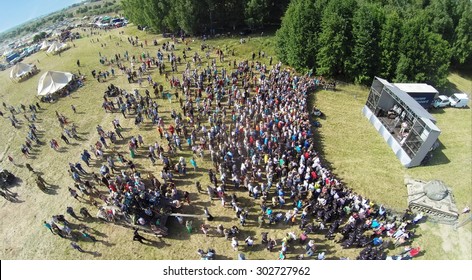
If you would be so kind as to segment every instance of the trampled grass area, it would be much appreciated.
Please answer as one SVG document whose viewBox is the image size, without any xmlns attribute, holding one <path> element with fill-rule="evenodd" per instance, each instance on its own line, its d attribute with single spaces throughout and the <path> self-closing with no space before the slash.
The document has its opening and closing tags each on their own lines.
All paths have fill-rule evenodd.
<svg viewBox="0 0 472 280">
<path fill-rule="evenodd" d="M 75 46 L 58 56 L 48 56 L 43 52 L 31 56 L 25 61 L 36 63 L 41 72 L 28 80 L 19 84 L 10 82 L 8 70 L 0 73 L 0 98 L 8 104 L 18 105 L 36 102 L 36 88 L 40 75 L 48 70 L 80 72 L 87 76 L 86 86 L 53 104 L 41 104 L 40 120 L 37 125 L 41 132 L 40 137 L 46 145 L 36 146 L 33 151 L 34 159 L 23 159 L 19 147 L 27 133 L 27 127 L 24 123 L 20 129 L 13 129 L 7 118 L 1 119 L 0 152 L 1 166 L 9 169 L 20 178 L 20 183 L 10 190 L 18 193 L 20 202 L 14 203 L 1 200 L 0 213 L 2 218 L 0 252 L 1 259 L 197 259 L 196 249 L 215 248 L 219 259 L 235 259 L 238 254 L 231 249 L 230 242 L 215 236 L 205 237 L 199 230 L 202 220 L 194 219 L 195 232 L 189 235 L 182 226 L 171 219 L 170 236 L 156 241 L 152 247 L 132 241 L 132 231 L 115 225 L 94 221 L 87 224 L 98 231 L 94 235 L 100 241 L 94 244 L 82 239 L 78 242 L 89 254 L 70 250 L 69 241 L 52 235 L 41 223 L 55 214 L 64 214 L 67 206 L 73 206 L 76 210 L 85 205 L 92 214 L 96 213 L 95 207 L 72 200 L 66 188 L 73 183 L 67 172 L 67 163 L 80 161 L 80 151 L 98 140 L 95 128 L 98 123 L 108 130 L 113 128 L 111 121 L 117 116 L 125 129 L 124 136 L 128 139 L 133 135 L 141 134 L 146 144 L 162 140 L 147 119 L 140 129 L 135 128 L 134 119 L 125 119 L 119 114 L 104 113 L 101 107 L 103 93 L 110 82 L 129 91 L 140 86 L 129 83 L 116 67 L 117 76 L 103 83 L 93 80 L 90 73 L 94 69 L 103 71 L 111 68 L 99 64 L 99 53 L 110 58 L 116 53 L 140 56 L 143 51 L 155 56 L 158 47 L 152 46 L 152 40 L 157 37 L 160 44 L 169 40 L 139 31 L 132 26 L 76 40 Z M 319 148 L 338 176 L 357 192 L 400 212 L 406 207 L 406 189 L 403 184 L 403 176 L 407 174 L 420 179 L 440 178 L 453 187 L 459 208 L 470 204 L 471 134 L 470 109 L 462 110 L 447 109 L 436 114 L 438 125 L 443 130 L 441 141 L 446 148 L 441 150 L 450 163 L 405 170 L 398 162 L 392 152 L 360 112 L 369 89 L 343 85 L 338 92 L 322 91 L 316 93 L 316 102 L 327 118 L 321 121 L 324 126 L 317 130 L 322 140 Z M 454 233 L 448 227 L 427 223 L 421 226 L 419 237 L 414 240 L 426 250 L 423 259 L 471 259 L 470 244 L 471 224 Z M 220 223 L 226 228 L 240 223 L 231 208 L 223 208 L 218 200 L 210 202 L 206 193 L 197 193 L 194 184 L 198 179 L 205 187 L 209 182 L 207 172 L 210 167 L 207 154 L 205 159 L 197 159 L 199 171 L 189 170 L 188 176 L 176 177 L 177 187 L 190 192 L 191 206 L 185 206 L 185 213 L 203 214 L 203 207 L 207 206 L 216 219 L 208 223 L 214 228 Z M 258 245 L 251 249 L 241 248 L 249 259 L 277 259 L 277 252 L 270 253 L 260 245 L 260 233 L 264 231 L 279 241 L 289 230 L 300 231 L 285 225 L 257 228 L 258 204 L 243 191 L 235 191 L 250 212 L 247 225 L 240 236 L 240 245 L 248 234 L 254 236 Z M 272 37 L 253 37 L 242 45 L 237 37 L 212 40 L 204 42 L 224 50 L 235 50 L 235 57 L 226 56 L 226 68 L 229 61 L 249 59 L 254 50 L 257 59 L 268 63 L 268 57 L 273 56 L 276 64 Z M 54 152 L 47 144 L 51 138 L 59 138 L 61 130 L 55 117 L 55 110 L 65 115 L 77 125 L 82 140 L 72 140 L 70 145 L 60 142 L 62 152 Z M 319 250 L 326 250 L 328 258 L 337 259 L 343 255 L 354 259 L 359 250 L 343 250 L 331 241 L 324 241 L 323 235 L 314 235 Z M 35 169 L 44 173 L 43 178 L 58 187 L 55 194 L 45 194 L 36 187 L 33 179 L 24 166 L 28 161 Z M 146 148 L 141 148 L 135 161 L 139 169 L 158 175 L 162 167 L 160 163 L 153 167 L 145 155 Z M 170 104 L 168 100 L 158 99 L 162 114 L 167 122 L 172 108 L 179 109 L 175 97 Z M 149 42 L 147 48 L 133 47 L 126 40 L 131 34 Z M 154 68 L 150 75 L 169 90 L 169 86 Z M 289 252 L 288 257 L 292 259 L 304 250 L 296 244 Z M 197 38 L 189 44 L 192 53 L 200 50 L 201 40 Z M 177 155 L 190 159 L 191 151 L 186 148 Z M 127 155 L 126 141 L 115 147 Z M 18 164 L 14 167 L 5 158 L 10 153 Z M 257 58 L 258 50 L 266 51 L 266 58 Z M 176 53 L 181 54 L 184 45 L 176 44 Z M 70 108 L 71 103 L 77 107 L 78 114 L 74 114 Z M 141 91 L 152 88 L 144 82 Z M 94 162 L 93 171 L 97 172 L 100 165 Z M 90 43 L 91 38 L 100 39 L 100 43 Z M 466 248 L 461 251 L 455 248 L 455 244 Z M 81 64 L 80 68 L 75 64 L 78 58 Z M 443 157 L 435 155 L 433 162 Z M 184 65 L 179 65 L 179 71 L 184 70 Z M 68 216 L 73 223 L 80 223 Z M 124 30 L 124 36 L 117 33 Z M 213 51 L 211 57 L 217 57 Z"/>
</svg>

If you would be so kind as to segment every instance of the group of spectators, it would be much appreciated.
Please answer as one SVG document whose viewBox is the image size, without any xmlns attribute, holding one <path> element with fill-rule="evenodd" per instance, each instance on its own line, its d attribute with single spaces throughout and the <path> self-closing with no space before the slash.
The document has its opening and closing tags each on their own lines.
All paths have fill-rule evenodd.
<svg viewBox="0 0 472 280">
<path fill-rule="evenodd" d="M 68 189 L 73 197 L 98 208 L 97 217 L 108 222 L 123 222 L 161 236 L 168 234 L 165 222 L 171 212 L 186 212 L 182 202 L 190 203 L 188 192 L 180 191 L 174 177 L 187 175 L 187 159 L 197 172 L 197 158 L 210 158 L 213 168 L 208 173 L 210 184 L 206 187 L 210 200 L 219 199 L 223 207 L 232 207 L 241 228 L 245 228 L 250 215 L 255 213 L 259 227 L 276 227 L 288 231 L 280 242 L 263 234 L 261 243 L 271 252 L 279 243 L 278 259 L 285 259 L 297 245 L 303 247 L 305 252 L 295 258 L 316 257 L 323 260 L 330 252 L 318 249 L 313 234 L 320 234 L 339 243 L 344 248 L 363 248 L 358 259 L 386 259 L 386 249 L 406 243 L 414 237 L 414 215 L 408 211 L 401 217 L 389 215 L 387 209 L 347 188 L 323 163 L 316 144 L 313 140 L 316 133 L 314 112 L 318 111 L 309 97 L 317 88 L 320 77 L 301 76 L 277 63 L 268 65 L 257 60 L 254 52 L 251 60 L 239 61 L 225 60 L 224 53 L 231 54 L 230 50 L 205 46 L 207 62 L 206 67 L 199 53 L 185 47 L 182 60 L 176 53 L 175 45 L 168 43 L 158 50 L 153 58 L 149 53 L 135 56 L 115 54 L 113 62 L 131 82 L 147 77 L 156 98 L 151 98 L 149 90 L 129 92 L 110 86 L 107 92 L 114 92 L 113 96 L 105 94 L 102 107 L 107 112 L 121 114 L 124 118 L 133 117 L 137 128 L 147 119 L 155 128 L 160 140 L 146 146 L 141 135 L 124 135 L 118 117 L 112 121 L 112 131 L 97 125 L 97 142 L 83 151 L 79 158 L 95 171 L 86 171 L 79 162 L 69 164 L 67 168 L 75 183 Z M 219 234 L 229 240 L 233 249 L 239 249 L 238 237 L 249 247 L 253 247 L 258 237 L 245 235 L 237 226 L 225 230 L 220 224 L 216 229 Z M 167 122 L 159 110 L 160 94 L 164 87 L 170 87 L 178 101 L 179 109 L 170 111 L 170 118 Z M 142 153 L 155 165 L 158 161 L 163 165 L 159 177 L 137 168 L 135 161 L 136 153 Z M 150 74 L 154 68 L 164 75 L 168 86 L 152 81 Z M 116 136 L 128 143 L 129 159 L 116 150 L 116 146 L 122 144 Z M 178 154 L 184 149 L 192 150 L 193 157 L 186 159 Z M 235 195 L 253 198 L 245 205 Z M 127 39 L 134 46 L 139 46 L 140 42 L 137 37 Z M 201 225 L 202 234 L 208 235 L 209 226 Z M 187 218 L 186 227 L 190 234 L 193 229 Z M 220 65 L 215 58 L 211 58 L 210 51 L 218 56 Z M 180 76 L 177 67 L 184 63 Z M 251 212 L 255 204 L 258 208 L 256 213 Z M 166 72 L 166 64 L 171 65 L 171 70 Z M 205 208 L 206 217 L 212 217 Z M 60 124 L 62 114 L 57 114 Z M 130 68 L 124 65 L 130 61 Z M 183 225 L 182 217 L 177 218 Z"/>
</svg>

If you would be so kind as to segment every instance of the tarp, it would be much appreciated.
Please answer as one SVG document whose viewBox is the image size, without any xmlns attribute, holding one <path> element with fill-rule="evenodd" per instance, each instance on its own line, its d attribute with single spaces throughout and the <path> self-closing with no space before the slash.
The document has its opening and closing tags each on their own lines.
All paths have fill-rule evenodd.
<svg viewBox="0 0 472 280">
<path fill-rule="evenodd" d="M 27 74 L 33 70 L 33 65 L 27 64 L 20 62 L 18 63 L 12 67 L 12 69 L 10 73 L 10 78 L 13 79 L 17 79 Z"/>
<path fill-rule="evenodd" d="M 55 53 L 64 50 L 67 46 L 67 44 L 63 43 L 61 43 L 56 41 L 54 42 L 53 42 L 47 51 L 47 53 Z"/>
<path fill-rule="evenodd" d="M 38 87 L 38 95 L 42 96 L 53 93 L 65 87 L 72 79 L 73 75 L 72 73 L 64 72 L 52 71 L 48 71 L 41 76 L 39 80 Z"/>
</svg>

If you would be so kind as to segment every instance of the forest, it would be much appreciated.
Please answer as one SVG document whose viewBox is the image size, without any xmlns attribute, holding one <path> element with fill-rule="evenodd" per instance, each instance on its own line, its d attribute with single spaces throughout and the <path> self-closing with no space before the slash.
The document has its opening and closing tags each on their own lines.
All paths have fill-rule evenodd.
<svg viewBox="0 0 472 280">
<path fill-rule="evenodd" d="M 122 0 L 122 6 L 125 14 L 133 23 L 149 27 L 153 32 L 172 32 L 181 31 L 192 35 L 220 33 L 248 28 L 252 30 L 261 28 L 276 27 L 276 51 L 280 60 L 300 71 L 309 71 L 314 74 L 361 84 L 369 84 L 375 75 L 397 82 L 425 82 L 441 88 L 447 85 L 447 75 L 451 69 L 460 69 L 469 68 L 472 63 L 472 3 L 468 0 L 278 0 Z"/>
</svg>

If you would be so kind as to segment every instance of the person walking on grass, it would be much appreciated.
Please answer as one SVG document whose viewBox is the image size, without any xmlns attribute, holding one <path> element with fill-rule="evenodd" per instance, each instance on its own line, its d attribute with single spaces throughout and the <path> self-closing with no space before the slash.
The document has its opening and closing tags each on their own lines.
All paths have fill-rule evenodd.
<svg viewBox="0 0 472 280">
<path fill-rule="evenodd" d="M 54 231 L 52 230 L 52 226 L 51 224 L 46 222 L 47 221 L 43 221 L 43 226 L 50 230 L 53 235 L 55 235 Z"/>
<path fill-rule="evenodd" d="M 64 134 L 61 134 L 61 139 L 67 144 L 69 144 L 69 140 L 67 138 Z"/>
<path fill-rule="evenodd" d="M 85 207 L 82 207 L 80 210 L 80 214 L 85 218 L 92 218 L 92 216 Z"/>
<path fill-rule="evenodd" d="M 68 206 L 66 210 L 66 212 L 74 218 L 78 220 L 79 220 L 79 218 L 74 211 L 72 207 Z"/>
<path fill-rule="evenodd" d="M 239 244 L 237 238 L 235 237 L 233 237 L 231 243 L 231 245 L 234 251 L 237 251 L 238 249 Z"/>
<path fill-rule="evenodd" d="M 201 230 L 204 235 L 205 233 L 205 236 L 208 236 L 209 226 L 205 224 L 202 224 L 201 226 Z"/>
<path fill-rule="evenodd" d="M 193 229 L 192 222 L 191 220 L 187 220 L 186 223 L 186 228 L 188 233 L 191 233 Z"/>
<path fill-rule="evenodd" d="M 78 198 L 79 196 L 76 190 L 73 189 L 69 187 L 68 189 L 70 193 L 70 194 L 74 199 L 79 200 Z"/>
</svg>

